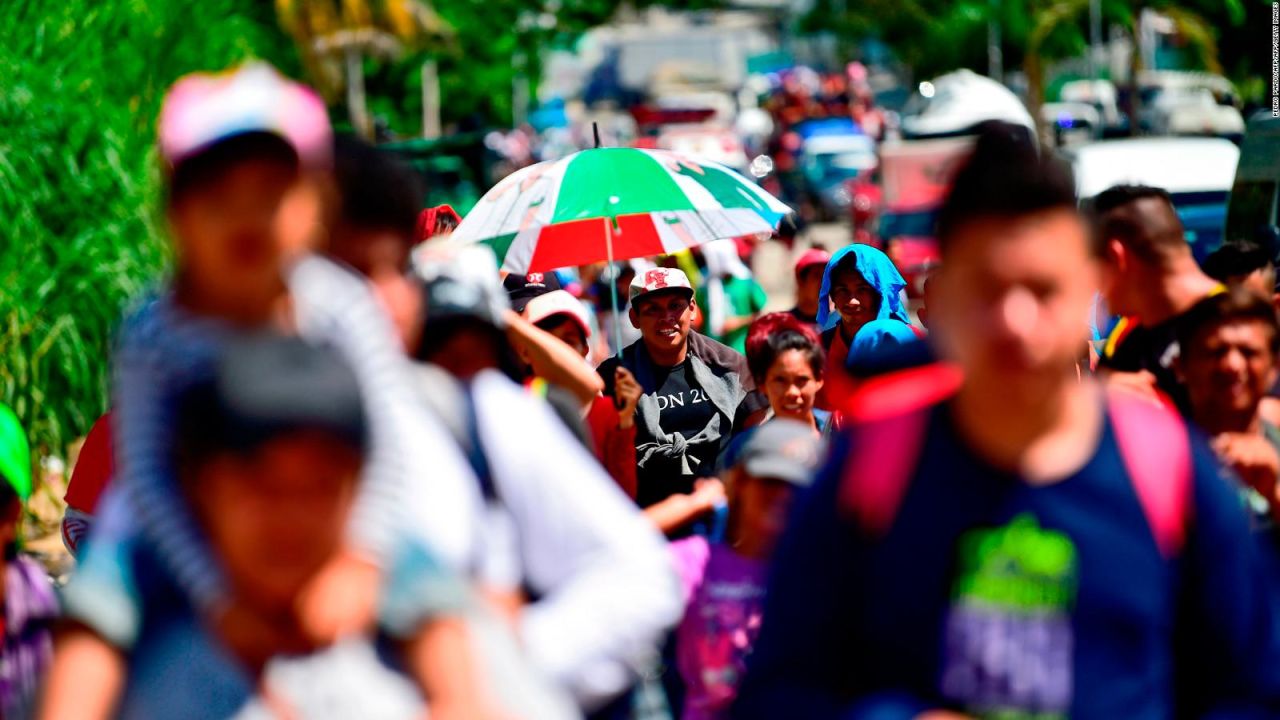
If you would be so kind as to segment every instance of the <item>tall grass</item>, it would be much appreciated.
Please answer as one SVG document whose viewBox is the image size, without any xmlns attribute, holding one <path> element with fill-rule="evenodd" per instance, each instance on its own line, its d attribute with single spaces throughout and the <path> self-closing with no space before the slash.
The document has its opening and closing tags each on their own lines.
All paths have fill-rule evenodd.
<svg viewBox="0 0 1280 720">
<path fill-rule="evenodd" d="M 287 38 L 277 29 L 270 3 L 253 0 L 27 0 L 0 3 L 0 401 L 11 405 L 22 420 L 36 452 L 61 454 L 107 406 L 109 351 L 124 307 L 158 279 L 168 258 L 162 215 L 158 209 L 159 173 L 154 148 L 154 123 L 165 88 L 181 74 L 200 69 L 219 69 L 250 57 L 263 57 L 295 71 L 297 62 Z"/>
</svg>

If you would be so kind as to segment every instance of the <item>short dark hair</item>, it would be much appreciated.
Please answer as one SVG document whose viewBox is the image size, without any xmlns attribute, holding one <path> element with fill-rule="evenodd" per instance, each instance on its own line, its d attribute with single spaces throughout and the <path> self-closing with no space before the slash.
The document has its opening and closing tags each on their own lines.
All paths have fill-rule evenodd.
<svg viewBox="0 0 1280 720">
<path fill-rule="evenodd" d="M 284 139 L 273 133 L 256 131 L 237 135 L 218 142 L 182 160 L 173 168 L 166 185 L 166 203 L 171 206 L 214 181 L 240 163 L 252 160 L 270 160 L 299 168 L 299 158 L 293 147 Z"/>
<path fill-rule="evenodd" d="M 941 251 L 945 255 L 950 241 L 961 226 L 976 220 L 988 218 L 1013 218 L 1053 209 L 1076 210 L 1075 182 L 1070 167 L 1061 159 L 1037 147 L 1028 136 L 1024 128 L 1006 123 L 986 123 L 978 136 L 972 153 L 955 177 L 952 188 L 938 213 L 936 231 Z"/>
<path fill-rule="evenodd" d="M 1270 332 L 1269 347 L 1273 353 L 1280 353 L 1280 324 L 1274 307 L 1269 300 L 1243 287 L 1235 287 L 1203 299 L 1180 317 L 1175 326 L 1176 335 L 1183 352 L 1190 348 L 1201 333 L 1212 327 L 1231 322 L 1244 321 L 1255 321 L 1263 323 Z"/>
<path fill-rule="evenodd" d="M 1225 244 L 1207 257 L 1203 265 L 1203 270 L 1211 277 L 1223 283 L 1234 277 L 1245 276 L 1257 271 L 1275 270 L 1275 266 L 1267 251 L 1254 243 L 1245 241 Z"/>
<path fill-rule="evenodd" d="M 1092 222 L 1095 239 L 1100 248 L 1109 239 L 1116 239 L 1144 260 L 1155 261 L 1168 254 L 1189 251 L 1189 247 L 1170 194 L 1164 189 L 1144 185 L 1127 184 L 1114 186 L 1098 194 L 1086 204 Z M 1163 232 L 1150 230 L 1143 218 L 1128 210 L 1134 203 L 1149 199 L 1159 200 L 1167 206 L 1170 216 L 1176 221 L 1176 227 L 1162 228 Z"/>
<path fill-rule="evenodd" d="M 352 136 L 340 135 L 335 138 L 335 155 L 334 174 L 340 198 L 339 222 L 353 228 L 391 231 L 409 243 L 413 241 L 423 194 L 421 181 L 416 173 L 404 162 L 389 152 L 380 150 Z"/>
<path fill-rule="evenodd" d="M 1163 200 L 1172 207 L 1173 203 L 1170 194 L 1162 188 L 1137 184 L 1121 184 L 1109 188 L 1094 196 L 1090 201 L 1091 210 L 1100 215 L 1105 214 L 1124 206 L 1145 199 L 1155 198 Z"/>
<path fill-rule="evenodd" d="M 825 353 L 816 332 L 789 313 L 779 312 L 763 315 L 751 324 L 745 344 L 748 366 L 757 385 L 762 386 L 769 370 L 780 355 L 792 349 L 804 353 L 815 378 L 822 379 L 825 363 Z"/>
</svg>

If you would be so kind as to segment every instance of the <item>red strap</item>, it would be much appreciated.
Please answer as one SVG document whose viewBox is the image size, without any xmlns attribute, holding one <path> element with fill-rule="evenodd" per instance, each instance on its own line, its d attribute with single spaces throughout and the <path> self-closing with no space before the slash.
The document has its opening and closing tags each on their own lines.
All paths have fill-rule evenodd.
<svg viewBox="0 0 1280 720">
<path fill-rule="evenodd" d="M 871 378 L 859 384 L 845 399 L 841 408 L 848 419 L 853 422 L 868 421 L 910 412 L 917 409 L 934 405 L 953 395 L 960 387 L 963 377 L 958 367 L 950 363 L 936 362 L 927 365 L 889 373 Z"/>
<path fill-rule="evenodd" d="M 876 535 L 884 534 L 890 528 L 922 453 L 930 411 L 934 406 L 954 393 L 959 387 L 962 376 L 955 366 L 942 363 L 886 374 L 866 381 L 849 397 L 845 409 L 846 416 L 852 423 L 854 444 L 841 488 L 841 504 L 854 515 L 860 527 Z"/>
<path fill-rule="evenodd" d="M 859 526 L 873 535 L 884 535 L 891 526 L 918 463 L 925 439 L 929 406 L 907 413 L 859 424 L 854 431 L 854 443 L 841 490 L 841 504 L 853 514 Z"/>
<path fill-rule="evenodd" d="M 1184 546 L 1190 516 L 1193 467 L 1190 442 L 1186 426 L 1178 415 L 1167 407 L 1123 391 L 1112 391 L 1109 395 L 1109 411 L 1122 458 L 1159 550 L 1167 559 L 1175 556 Z"/>
</svg>

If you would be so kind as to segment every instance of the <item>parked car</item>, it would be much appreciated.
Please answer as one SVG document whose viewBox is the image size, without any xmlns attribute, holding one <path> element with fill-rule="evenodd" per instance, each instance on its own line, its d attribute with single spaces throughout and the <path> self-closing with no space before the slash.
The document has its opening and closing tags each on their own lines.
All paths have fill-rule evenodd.
<svg viewBox="0 0 1280 720">
<path fill-rule="evenodd" d="M 1079 102 L 1056 102 L 1043 104 L 1040 109 L 1041 121 L 1047 135 L 1043 140 L 1057 147 L 1079 142 L 1099 139 L 1102 135 L 1102 121 L 1099 113 L 1092 105 Z"/>
<path fill-rule="evenodd" d="M 1060 101 L 1066 103 L 1082 103 L 1091 106 L 1098 114 L 1100 122 L 1099 127 L 1102 138 L 1118 137 L 1128 135 L 1130 131 L 1129 119 L 1120 111 L 1118 103 L 1118 94 L 1115 84 L 1108 80 L 1080 80 L 1065 82 L 1060 91 Z"/>
<path fill-rule="evenodd" d="M 1244 121 L 1239 109 L 1239 98 L 1230 82 L 1221 76 L 1211 74 L 1171 71 L 1143 72 L 1139 78 L 1141 107 L 1138 113 L 1138 126 L 1144 133 L 1155 135 L 1206 135 L 1222 137 L 1238 142 L 1244 130 Z"/>
<path fill-rule="evenodd" d="M 1208 90 L 1199 90 L 1187 94 L 1168 106 L 1167 131 L 1169 135 L 1201 135 L 1222 137 L 1237 143 L 1242 140 L 1245 127 L 1244 120 L 1239 110 L 1229 105 L 1218 104 Z"/>
<path fill-rule="evenodd" d="M 1140 184 L 1163 188 L 1169 192 L 1183 224 L 1197 260 L 1201 261 L 1222 243 L 1227 214 L 1227 203 L 1241 153 L 1240 148 L 1225 139 L 1181 137 L 1177 138 L 1144 138 L 1102 141 L 1068 148 L 1060 151 L 1073 164 L 1079 197 L 1084 201 L 1117 184 Z"/>
<path fill-rule="evenodd" d="M 796 128 L 801 137 L 800 166 L 806 191 L 822 219 L 833 219 L 843 216 L 848 210 L 852 197 L 846 183 L 871 172 L 877 167 L 876 143 L 848 118 L 834 118 L 832 119 L 806 122 Z"/>
</svg>

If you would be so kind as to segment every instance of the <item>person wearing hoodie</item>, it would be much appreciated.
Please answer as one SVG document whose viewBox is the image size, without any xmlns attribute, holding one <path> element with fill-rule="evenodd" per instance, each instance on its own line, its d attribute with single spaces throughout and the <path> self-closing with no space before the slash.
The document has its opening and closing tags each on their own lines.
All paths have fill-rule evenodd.
<svg viewBox="0 0 1280 720">
<path fill-rule="evenodd" d="M 827 354 L 826 376 L 829 382 L 845 376 L 855 340 L 862 328 L 873 321 L 899 322 L 911 328 L 910 318 L 902 299 L 905 281 L 892 262 L 883 252 L 867 245 L 856 244 L 845 247 L 833 254 L 824 271 L 819 298 L 817 322 L 821 331 L 822 344 Z M 835 410 L 832 391 L 829 386 L 818 398 L 818 407 L 827 410 Z"/>
</svg>

